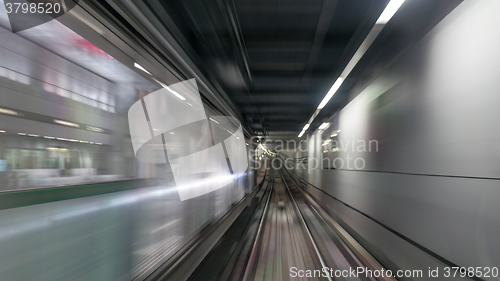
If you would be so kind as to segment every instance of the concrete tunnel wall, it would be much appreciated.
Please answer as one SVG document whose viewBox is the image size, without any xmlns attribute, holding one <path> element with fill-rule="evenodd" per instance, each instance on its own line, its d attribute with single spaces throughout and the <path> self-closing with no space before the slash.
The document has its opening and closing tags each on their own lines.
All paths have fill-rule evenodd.
<svg viewBox="0 0 500 281">
<path fill-rule="evenodd" d="M 388 267 L 407 269 L 423 269 L 426 278 L 428 267 L 446 266 L 440 258 L 463 267 L 488 266 L 492 267 L 500 265 L 500 245 L 497 240 L 500 235 L 500 132 L 498 128 L 500 97 L 500 33 L 499 0 L 476 0 L 463 2 L 414 46 L 365 88 L 351 93 L 355 98 L 340 112 L 338 125 L 340 143 L 374 140 L 378 141 L 378 151 L 358 151 L 356 145 L 340 151 L 339 157 L 364 158 L 366 165 L 361 169 L 314 169 L 310 171 L 297 171 L 309 182 L 439 256 L 434 257 L 364 216 L 313 189 L 310 190 L 347 224 L 365 246 L 371 249 L 376 257 Z M 320 157 L 322 132 L 317 131 L 310 137 L 309 158 Z"/>
</svg>

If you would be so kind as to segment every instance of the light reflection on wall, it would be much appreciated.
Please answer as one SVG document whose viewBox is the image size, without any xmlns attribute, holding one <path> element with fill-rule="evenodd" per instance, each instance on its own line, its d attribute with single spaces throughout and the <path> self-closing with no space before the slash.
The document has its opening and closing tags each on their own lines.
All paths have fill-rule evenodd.
<svg viewBox="0 0 500 281">
<path fill-rule="evenodd" d="M 0 66 L 0 77 L 3 77 L 8 79 L 14 81 L 27 85 L 31 84 L 30 83 L 30 77 L 22 74 Z M 1 60 L 2 60 L 0 56 L 0 65 L 2 64 Z"/>
</svg>

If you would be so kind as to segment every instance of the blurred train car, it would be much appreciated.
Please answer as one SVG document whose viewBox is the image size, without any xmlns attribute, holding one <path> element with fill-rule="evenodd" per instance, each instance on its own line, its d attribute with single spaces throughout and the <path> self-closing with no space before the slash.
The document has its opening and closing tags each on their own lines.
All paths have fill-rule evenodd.
<svg viewBox="0 0 500 281">
<path fill-rule="evenodd" d="M 167 163 L 141 163 L 136 160 L 130 139 L 127 112 L 131 105 L 144 96 L 161 87 L 156 81 L 143 75 L 142 71 L 124 63 L 123 54 L 116 52 L 117 59 L 58 21 L 53 21 L 16 33 L 11 32 L 3 1 L 0 1 L 0 261 L 0 280 L 127 280 L 143 278 L 199 234 L 203 228 L 217 220 L 247 193 L 254 184 L 253 172 L 248 173 L 223 188 L 187 201 L 180 201 L 172 175 L 172 167 Z M 60 20 L 70 25 L 87 26 L 88 22 L 81 22 L 82 18 L 69 13 Z M 206 115 L 225 115 L 222 111 L 211 105 L 205 104 Z M 98 32 L 93 31 L 95 41 L 110 45 Z M 179 144 L 174 142 L 167 145 L 174 147 Z"/>
</svg>

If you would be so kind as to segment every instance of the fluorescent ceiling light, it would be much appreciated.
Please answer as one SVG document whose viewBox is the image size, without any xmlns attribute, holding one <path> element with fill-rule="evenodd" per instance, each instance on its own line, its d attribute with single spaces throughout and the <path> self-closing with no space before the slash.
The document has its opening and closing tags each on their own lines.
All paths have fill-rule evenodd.
<svg viewBox="0 0 500 281">
<path fill-rule="evenodd" d="M 170 87 L 163 83 L 153 78 L 153 79 L 163 87 L 169 91 L 169 92 L 173 94 L 181 100 L 185 100 L 185 98 L 177 92 L 172 90 Z"/>
<path fill-rule="evenodd" d="M 65 152 L 68 150 L 65 148 L 49 147 L 45 148 L 50 151 L 58 151 Z"/>
<path fill-rule="evenodd" d="M 391 0 L 382 13 L 378 19 L 376 23 L 377 24 L 386 24 L 393 16 L 398 10 L 405 0 Z"/>
<path fill-rule="evenodd" d="M 329 125 L 329 123 L 327 122 L 322 123 L 319 127 L 319 129 L 324 130 L 322 129 L 326 129 Z"/>
<path fill-rule="evenodd" d="M 145 72 L 150 75 L 152 74 L 149 72 L 144 68 L 140 65 L 136 63 L 134 63 L 134 67 L 135 67 Z"/>
<path fill-rule="evenodd" d="M 86 126 L 86 129 L 90 131 L 99 132 L 103 132 L 104 130 L 100 128 L 92 126 Z"/>
<path fill-rule="evenodd" d="M 18 133 L 18 135 L 22 135 L 25 136 L 27 134 L 25 133 Z"/>
<path fill-rule="evenodd" d="M 329 101 L 333 96 L 342 84 L 344 80 L 343 78 L 339 77 L 336 81 L 332 86 L 324 98 L 321 102 L 318 107 L 318 109 L 320 109 L 324 108 Z"/>
<path fill-rule="evenodd" d="M 53 121 L 58 124 L 71 127 L 79 128 L 80 126 L 78 124 L 71 122 L 62 120 L 54 119 Z"/>
<path fill-rule="evenodd" d="M 1 108 L 0 109 L 0 113 L 9 115 L 18 116 L 19 116 L 19 113 L 15 111 L 9 109 Z"/>
<path fill-rule="evenodd" d="M 358 49 L 352 57 L 347 65 L 341 73 L 339 78 L 334 83 L 309 120 L 308 123 L 311 124 L 319 113 L 326 105 L 336 92 L 342 84 L 344 80 L 350 73 L 354 68 L 364 54 L 368 49 L 384 27 L 384 24 L 388 22 L 401 6 L 404 2 L 404 0 L 391 0 L 379 17 L 375 25 L 358 48 Z M 376 28 L 374 27 L 378 25 L 382 25 L 381 27 Z"/>
<path fill-rule="evenodd" d="M 7 131 L 1 130 L 0 129 L 0 133 L 5 133 Z"/>
<path fill-rule="evenodd" d="M 220 123 L 212 118 L 209 118 L 209 120 L 210 120 L 218 124 Z"/>
<path fill-rule="evenodd" d="M 302 137 L 302 136 L 309 127 L 311 125 L 308 123 L 306 124 L 305 124 L 302 130 L 298 136 L 299 138 Z"/>
<path fill-rule="evenodd" d="M 44 137 L 44 138 L 49 139 L 55 139 L 55 137 L 45 136 Z"/>
<path fill-rule="evenodd" d="M 181 100 L 185 100 L 185 98 L 177 92 L 170 89 L 168 86 L 164 85 L 163 84 L 164 88 L 165 88 L 171 93 L 173 94 Z"/>
<path fill-rule="evenodd" d="M 39 137 L 39 135 L 33 134 L 28 134 L 28 136 L 33 137 Z"/>
</svg>

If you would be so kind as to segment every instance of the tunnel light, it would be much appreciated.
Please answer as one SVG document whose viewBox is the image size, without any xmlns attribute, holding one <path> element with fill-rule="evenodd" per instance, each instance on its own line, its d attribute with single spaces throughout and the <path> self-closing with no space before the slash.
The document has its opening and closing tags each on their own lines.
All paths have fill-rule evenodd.
<svg viewBox="0 0 500 281">
<path fill-rule="evenodd" d="M 0 133 L 5 133 L 7 131 L 1 130 L 0 129 Z"/>
<path fill-rule="evenodd" d="M 298 136 L 299 138 L 302 137 L 306 130 L 309 128 L 310 124 L 309 123 L 305 125 L 304 126 L 302 130 L 299 134 Z"/>
<path fill-rule="evenodd" d="M 45 148 L 50 151 L 58 151 L 65 152 L 68 150 L 65 148 L 49 147 Z"/>
<path fill-rule="evenodd" d="M 26 133 L 18 133 L 18 135 L 26 136 Z"/>
<path fill-rule="evenodd" d="M 210 118 L 208 119 L 216 123 L 217 124 L 218 124 L 220 123 L 212 118 Z"/>
<path fill-rule="evenodd" d="M 194 106 L 190 103 L 186 103 L 190 106 Z"/>
<path fill-rule="evenodd" d="M 150 75 L 152 74 L 149 72 L 144 68 L 140 65 L 136 63 L 134 63 L 134 67 L 135 67 L 145 72 Z"/>
<path fill-rule="evenodd" d="M 33 137 L 39 137 L 39 135 L 33 134 L 28 134 L 28 136 Z"/>
<path fill-rule="evenodd" d="M 17 112 L 13 110 L 4 108 L 0 108 L 0 113 L 3 114 L 15 116 L 19 116 L 20 114 Z"/>
<path fill-rule="evenodd" d="M 53 121 L 58 124 L 70 127 L 79 128 L 80 126 L 78 124 L 71 122 L 63 120 L 55 119 Z"/>
<path fill-rule="evenodd" d="M 327 122 L 325 122 L 323 123 L 319 126 L 320 131 L 321 130 L 326 129 L 329 125 L 329 123 Z"/>
<path fill-rule="evenodd" d="M 185 98 L 181 95 L 175 91 L 171 90 L 168 86 L 164 86 L 167 90 L 173 94 L 181 100 L 185 100 Z"/>
<path fill-rule="evenodd" d="M 175 132 L 170 132 L 168 133 L 173 135 L 174 133 Z"/>
<path fill-rule="evenodd" d="M 347 78 L 356 65 L 380 33 L 384 26 L 384 24 L 388 22 L 401 6 L 404 2 L 404 0 L 391 0 L 379 17 L 375 25 L 368 34 L 365 38 L 361 44 L 339 76 L 340 76 L 335 82 L 330 89 L 321 102 L 318 106 L 316 110 L 310 118 L 308 123 L 311 124 L 342 84 L 345 78 Z M 382 27 L 375 28 L 378 25 Z M 303 135 L 301 133 L 299 136 Z"/>
<path fill-rule="evenodd" d="M 90 126 L 86 126 L 86 129 L 90 131 L 99 132 L 103 132 L 104 130 L 98 127 Z"/>
<path fill-rule="evenodd" d="M 55 137 L 48 136 L 44 136 L 44 138 L 49 139 L 55 139 Z"/>
<path fill-rule="evenodd" d="M 391 0 L 382 13 L 378 19 L 376 23 L 377 24 L 386 24 L 393 16 L 398 10 L 405 0 Z"/>
<path fill-rule="evenodd" d="M 66 152 L 69 150 L 65 148 L 50 147 L 45 148 L 50 151 L 55 151 Z"/>
<path fill-rule="evenodd" d="M 336 81 L 332 86 L 321 102 L 318 106 L 318 109 L 320 109 L 324 108 L 329 101 L 333 96 L 342 84 L 344 80 L 343 78 L 339 77 Z"/>
<path fill-rule="evenodd" d="M 163 83 L 153 78 L 153 80 L 154 80 L 158 83 L 163 87 L 169 91 L 169 92 L 173 94 L 181 100 L 185 100 L 185 98 L 181 95 L 175 91 L 173 91 L 170 87 Z"/>
</svg>

